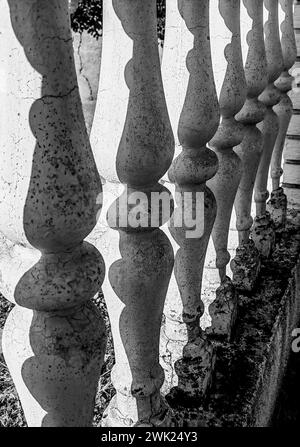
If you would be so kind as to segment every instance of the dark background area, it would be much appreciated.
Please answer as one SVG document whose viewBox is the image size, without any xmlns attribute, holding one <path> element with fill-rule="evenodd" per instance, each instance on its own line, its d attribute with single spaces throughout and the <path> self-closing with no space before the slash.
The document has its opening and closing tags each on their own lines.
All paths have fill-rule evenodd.
<svg viewBox="0 0 300 447">
<path fill-rule="evenodd" d="M 74 32 L 81 32 L 85 30 L 92 35 L 97 38 L 102 35 L 102 0 L 80 0 L 77 10 L 71 15 L 71 22 L 72 28 Z M 157 7 L 158 27 L 157 25 L 158 36 L 162 41 L 164 36 L 165 16 L 165 0 L 157 0 Z"/>
</svg>

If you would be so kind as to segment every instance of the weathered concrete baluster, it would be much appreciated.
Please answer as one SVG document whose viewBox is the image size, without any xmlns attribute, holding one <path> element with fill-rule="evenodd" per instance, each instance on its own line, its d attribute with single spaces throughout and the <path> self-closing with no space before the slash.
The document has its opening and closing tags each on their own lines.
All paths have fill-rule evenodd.
<svg viewBox="0 0 300 447">
<path fill-rule="evenodd" d="M 260 258 L 253 241 L 249 236 L 252 223 L 251 206 L 254 183 L 262 151 L 262 136 L 256 125 L 264 119 L 265 107 L 257 98 L 267 85 L 266 57 L 264 45 L 263 26 L 263 4 L 261 0 L 243 0 L 243 5 L 241 19 L 241 29 L 248 31 L 246 36 L 248 50 L 245 63 L 245 73 L 247 85 L 247 98 L 243 108 L 237 115 L 236 119 L 245 126 L 244 130 L 245 134 L 242 143 L 234 149 L 242 161 L 243 172 L 235 200 L 235 209 L 237 220 L 237 228 L 239 235 L 239 245 L 237 249 L 235 258 L 230 262 L 233 273 L 233 280 L 235 285 L 242 290 L 252 290 L 260 269 Z"/>
<path fill-rule="evenodd" d="M 209 0 L 201 2 L 197 0 L 180 0 L 177 5 L 186 27 L 186 33 L 193 36 L 193 44 L 187 55 L 186 64 L 189 76 L 186 94 L 178 125 L 178 136 L 182 151 L 175 159 L 169 171 L 170 180 L 176 184 L 176 198 L 177 206 L 171 220 L 170 231 L 179 247 L 175 257 L 174 271 L 182 302 L 182 319 L 187 331 L 187 342 L 183 349 L 183 357 L 175 362 L 175 370 L 178 377 L 178 386 L 174 387 L 168 397 L 171 405 L 185 404 L 198 405 L 210 386 L 214 359 L 213 349 L 200 326 L 200 318 L 203 313 L 203 304 L 201 300 L 201 289 L 204 261 L 208 242 L 216 214 L 216 203 L 213 195 L 206 185 L 206 181 L 215 175 L 218 166 L 217 157 L 206 145 L 216 131 L 219 123 L 219 113 L 217 97 L 213 77 L 209 36 Z M 185 219 L 187 211 L 197 221 L 192 223 Z M 188 419 L 185 423 L 191 423 Z"/>
<path fill-rule="evenodd" d="M 274 84 L 281 91 L 281 98 L 279 103 L 274 107 L 274 111 L 277 115 L 279 120 L 279 129 L 272 156 L 271 164 L 272 191 L 270 200 L 267 204 L 267 209 L 271 216 L 274 225 L 276 229 L 284 228 L 286 219 L 287 207 L 287 199 L 282 187 L 280 187 L 280 178 L 283 172 L 281 165 L 282 163 L 282 155 L 287 131 L 293 111 L 293 107 L 292 102 L 288 94 L 292 87 L 293 78 L 289 73 L 290 68 L 292 67 L 295 61 L 297 53 L 294 29 L 293 26 L 293 0 L 280 0 L 280 4 L 285 16 L 284 20 L 281 24 L 281 29 L 282 33 L 281 42 L 284 66 L 284 69 L 279 78 Z"/>
<path fill-rule="evenodd" d="M 278 0 L 264 0 L 264 6 L 266 11 L 267 19 L 265 26 L 265 43 L 268 71 L 268 84 L 265 90 L 260 96 L 260 100 L 265 104 L 267 108 L 264 120 L 259 126 L 263 136 L 263 150 L 256 177 L 254 198 L 256 205 L 256 215 L 252 229 L 252 236 L 256 246 L 262 256 L 266 258 L 270 255 L 275 239 L 275 234 L 271 218 L 269 213 L 266 209 L 266 203 L 269 195 L 268 188 L 268 180 L 270 163 L 279 128 L 278 118 L 273 108 L 280 100 L 280 92 L 274 83 L 284 69 L 283 60 L 279 33 L 278 8 Z"/>
<path fill-rule="evenodd" d="M 231 33 L 231 41 L 226 45 L 224 53 L 227 64 L 227 68 L 219 97 L 219 105 L 222 118 L 217 132 L 210 142 L 210 146 L 214 149 L 218 157 L 219 165 L 218 171 L 214 177 L 208 181 L 208 185 L 214 194 L 217 204 L 217 215 L 212 232 L 212 236 L 216 252 L 216 266 L 219 271 L 221 284 L 216 293 L 217 299 L 209 306 L 209 312 L 212 318 L 212 325 L 207 332 L 230 338 L 231 333 L 236 317 L 237 308 L 236 293 L 231 280 L 226 274 L 226 267 L 230 260 L 230 255 L 228 251 L 228 241 L 230 221 L 234 202 L 238 186 L 242 175 L 241 162 L 239 158 L 233 150 L 243 139 L 243 125 L 235 121 L 235 116 L 243 107 L 246 97 L 246 83 L 243 64 L 240 33 L 240 0 L 219 0 L 219 9 L 225 25 Z M 216 33 L 221 34 L 220 27 Z"/>
<path fill-rule="evenodd" d="M 179 11 L 177 1 L 170 0 L 166 0 L 166 16 L 165 31 L 162 64 L 162 75 L 167 105 L 171 124 L 175 140 L 175 149 L 174 158 L 181 153 L 181 147 L 178 138 L 178 123 L 183 106 L 187 89 L 189 78 L 189 73 L 186 66 L 186 58 L 188 53 L 193 47 L 193 36 L 189 31 Z M 174 273 L 173 269 L 167 293 L 164 309 L 160 340 L 160 361 L 165 373 L 165 380 L 162 389 L 162 393 L 166 396 L 172 387 L 177 386 L 178 380 L 174 367 L 175 362 L 182 357 L 183 348 L 187 342 L 187 329 L 185 324 L 182 319 L 183 309 L 183 305 Z M 171 183 L 167 172 L 163 178 L 164 183 L 172 192 L 175 197 L 175 185 Z M 170 240 L 173 246 L 174 253 L 178 252 L 179 246 L 172 236 Z M 161 228 L 169 238 L 169 222 Z"/>
<path fill-rule="evenodd" d="M 119 180 L 125 186 L 124 191 L 111 206 L 108 213 L 108 222 L 112 228 L 111 232 L 119 235 L 118 240 L 110 239 L 114 247 L 111 251 L 108 278 L 110 285 L 106 282 L 103 289 L 111 321 L 116 360 L 112 373 L 112 380 L 117 392 L 106 410 L 103 420 L 103 426 L 167 426 L 169 422 L 168 410 L 159 392 L 165 378 L 159 362 L 159 338 L 163 308 L 167 289 L 173 266 L 173 250 L 168 238 L 159 228 L 164 222 L 170 219 L 170 213 L 162 213 L 152 200 L 158 193 L 163 193 L 168 202 L 171 198 L 170 192 L 158 182 L 171 164 L 174 151 L 174 140 L 165 102 L 161 76 L 157 40 L 156 17 L 156 2 L 152 0 L 114 0 L 105 4 L 105 16 L 110 19 L 110 26 L 104 34 L 103 48 L 105 56 L 103 68 L 109 63 L 117 82 L 124 77 L 129 94 L 126 121 L 119 146 L 106 162 L 109 179 L 114 178 L 109 160 L 114 162 Z M 116 67 L 116 57 L 109 58 L 106 38 L 114 35 L 114 43 L 119 45 L 120 58 Z M 122 93 L 123 83 L 119 92 L 113 88 L 112 99 Z M 137 201 L 141 196 L 143 201 L 138 205 Z M 91 133 L 97 132 L 94 126 Z M 99 121 L 97 115 L 94 125 Z"/>
<path fill-rule="evenodd" d="M 97 249 L 83 240 L 96 225 L 96 217 L 101 208 L 101 184 L 90 147 L 84 121 L 77 84 L 68 11 L 68 0 L 22 0 L 1 1 L 1 28 L 5 41 L 1 41 L 1 61 L 6 88 L 1 91 L 1 134 L 1 222 L 2 237 L 7 239 L 7 253 L 3 253 L 13 275 L 1 266 L 1 281 L 10 283 L 7 290 L 11 290 L 11 276 L 18 281 L 14 293 L 16 305 L 7 319 L 3 334 L 3 353 L 20 398 L 28 424 L 32 426 L 86 426 L 92 423 L 94 403 L 105 347 L 104 325 L 99 312 L 90 300 L 100 289 L 104 274 L 104 262 Z M 5 112 L 11 117 L 10 127 L 5 119 Z M 39 259 L 30 255 L 34 251 L 40 254 Z M 19 252 L 22 256 L 15 260 Z"/>
</svg>

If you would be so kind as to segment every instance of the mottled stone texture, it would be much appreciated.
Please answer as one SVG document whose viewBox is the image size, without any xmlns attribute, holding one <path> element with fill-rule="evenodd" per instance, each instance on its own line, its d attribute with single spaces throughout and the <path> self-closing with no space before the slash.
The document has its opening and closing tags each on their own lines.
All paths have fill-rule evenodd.
<svg viewBox="0 0 300 447">
<path fill-rule="evenodd" d="M 256 205 L 256 216 L 252 230 L 252 236 L 256 246 L 262 256 L 267 257 L 270 255 L 274 241 L 274 231 L 270 214 L 266 209 L 266 204 L 269 194 L 267 189 L 270 163 L 279 128 L 279 120 L 273 108 L 280 100 L 280 92 L 274 83 L 278 78 L 283 70 L 284 64 L 279 33 L 278 4 L 278 0 L 264 0 L 264 6 L 266 10 L 267 20 L 265 24 L 265 43 L 267 62 L 268 84 L 264 91 L 260 96 L 260 100 L 266 105 L 266 112 L 264 121 L 258 126 L 262 133 L 263 137 L 263 150 L 256 177 L 255 184 L 255 193 L 254 197 Z"/>
<path fill-rule="evenodd" d="M 280 28 L 282 32 L 281 43 L 284 69 L 280 76 L 275 82 L 275 86 L 281 91 L 280 102 L 273 108 L 278 117 L 279 123 L 279 129 L 272 156 L 271 164 L 272 191 L 270 200 L 267 205 L 267 209 L 269 212 L 274 225 L 276 229 L 284 228 L 286 220 L 287 204 L 287 199 L 282 188 L 280 186 L 280 178 L 283 172 L 281 166 L 283 149 L 286 135 L 292 114 L 293 107 L 292 102 L 288 94 L 292 87 L 293 78 L 289 73 L 290 68 L 292 67 L 295 61 L 297 53 L 295 35 L 293 25 L 293 0 L 280 0 L 279 4 L 284 14 L 284 20 L 281 24 Z"/>
<path fill-rule="evenodd" d="M 111 234 L 111 247 L 107 249 L 109 261 L 108 276 L 103 288 L 112 325 L 116 362 L 112 372 L 112 380 L 117 392 L 105 412 L 102 424 L 106 426 L 162 426 L 170 424 L 168 409 L 160 394 L 160 389 L 164 379 L 163 371 L 159 363 L 159 337 L 164 301 L 173 266 L 173 250 L 168 238 L 159 228 L 165 222 L 160 219 L 158 226 L 149 228 L 135 228 L 129 223 L 127 228 L 118 219 L 129 216 L 130 208 L 117 206 L 117 223 L 107 220 L 112 229 L 105 229 L 106 234 Z M 174 141 L 166 107 L 161 78 L 156 29 L 156 4 L 151 0 L 116 0 L 104 3 L 106 21 L 103 37 L 103 55 L 100 80 L 100 90 L 102 95 L 103 81 L 109 81 L 102 72 L 107 70 L 105 75 L 117 80 L 110 93 L 113 102 L 119 100 L 123 103 L 120 110 L 108 109 L 108 114 L 115 114 L 119 123 L 116 129 L 117 135 L 123 123 L 124 127 L 120 140 L 111 153 L 111 143 L 103 147 L 105 163 L 102 173 L 106 180 L 122 183 L 125 187 L 111 206 L 119 205 L 127 194 L 143 192 L 149 197 L 152 192 L 164 192 L 170 197 L 170 192 L 158 182 L 169 166 L 173 157 Z M 101 119 L 97 109 L 91 138 L 99 141 L 96 125 Z M 111 44 L 116 45 L 114 54 L 108 54 Z M 145 209 L 146 217 L 150 219 L 151 201 L 149 208 Z M 98 244 L 105 244 L 105 233 Z M 125 103 L 127 114 L 122 115 Z"/>
<path fill-rule="evenodd" d="M 253 241 L 249 237 L 251 226 L 253 221 L 251 215 L 251 205 L 254 183 L 262 151 L 262 136 L 256 125 L 264 119 L 265 106 L 257 99 L 266 86 L 267 82 L 267 66 L 263 33 L 263 5 L 261 0 L 243 0 L 242 18 L 243 30 L 247 32 L 247 40 L 248 50 L 245 58 L 245 72 L 247 87 L 247 99 L 242 109 L 235 118 L 244 125 L 244 138 L 241 144 L 234 149 L 242 161 L 243 172 L 234 203 L 237 219 L 237 229 L 239 233 L 239 245 L 235 257 L 231 263 L 234 284 L 242 290 L 252 290 L 258 275 L 260 264 L 258 253 Z"/>
<path fill-rule="evenodd" d="M 178 7 L 179 14 L 173 16 L 176 21 L 174 25 L 181 29 L 182 39 L 192 44 L 185 53 L 180 68 L 184 80 L 188 76 L 187 88 L 183 105 L 178 122 L 178 139 L 183 151 L 174 159 L 169 172 L 169 180 L 175 184 L 177 196 L 177 205 L 171 220 L 170 232 L 176 243 L 174 274 L 178 289 L 171 284 L 168 294 L 168 303 L 165 313 L 171 327 L 165 329 L 173 339 L 177 339 L 176 329 L 183 323 L 186 331 L 182 356 L 176 361 L 174 366 L 178 380 L 177 386 L 173 387 L 168 397 L 171 405 L 175 407 L 181 399 L 189 402 L 191 406 L 205 395 L 210 385 L 214 356 L 212 347 L 199 325 L 200 318 L 203 313 L 203 305 L 201 299 L 201 288 L 205 254 L 216 213 L 215 197 L 206 185 L 206 181 L 216 173 L 218 164 L 216 155 L 205 146 L 216 132 L 219 121 L 219 111 L 212 69 L 209 39 L 209 1 L 200 2 L 194 1 L 179 1 L 177 5 L 172 2 L 167 3 L 167 11 Z M 183 203 L 180 199 L 188 191 L 192 196 L 192 207 L 194 214 L 196 209 L 197 194 L 205 204 L 198 219 L 204 218 L 204 231 L 191 238 L 187 230 L 196 230 L 184 223 L 180 226 L 175 225 L 176 219 L 183 210 Z M 170 314 L 168 310 L 175 309 L 175 315 Z M 175 327 L 172 334 L 172 319 Z M 172 296 L 170 291 L 176 291 Z M 180 308 L 182 314 L 178 316 Z"/>
<path fill-rule="evenodd" d="M 96 217 L 101 208 L 101 184 L 90 147 L 85 126 L 78 89 L 74 62 L 67 0 L 26 0 L 22 1 L 10 0 L 4 8 L 7 23 L 12 25 L 13 32 L 8 33 L 9 39 L 5 55 L 9 59 L 11 51 L 24 52 L 26 59 L 23 76 L 19 81 L 19 90 L 5 92 L 12 103 L 13 119 L 17 119 L 17 114 L 21 115 L 23 87 L 26 83 L 32 83 L 29 116 L 23 115 L 19 132 L 27 125 L 33 134 L 30 160 L 31 170 L 27 189 L 21 191 L 17 197 L 25 196 L 15 204 L 23 209 L 23 225 L 26 238 L 32 246 L 41 252 L 40 260 L 22 275 L 15 289 L 14 296 L 17 305 L 12 311 L 5 326 L 3 336 L 3 352 L 20 397 L 28 424 L 32 426 L 85 426 L 91 424 L 93 414 L 94 400 L 104 354 L 104 325 L 98 311 L 90 300 L 100 289 L 104 274 L 104 264 L 100 253 L 91 244 L 82 241 L 96 225 Z M 13 179 L 10 184 L 2 184 L 8 195 L 20 184 Z M 15 148 L 7 146 L 4 153 L 14 153 Z M 10 61 L 6 60 L 8 70 L 13 69 Z M 9 225 L 14 229 L 14 220 Z M 33 313 L 24 308 L 33 309 Z M 13 219 L 13 212 L 8 216 Z"/>
<path fill-rule="evenodd" d="M 246 83 L 243 64 L 240 35 L 240 1 L 224 0 L 219 0 L 219 11 L 224 21 L 224 25 L 231 33 L 231 42 L 225 47 L 224 51 L 227 67 L 219 99 L 219 103 L 222 120 L 216 133 L 210 143 L 218 157 L 219 168 L 215 176 L 207 182 L 214 194 L 217 204 L 217 213 L 212 232 L 212 236 L 216 252 L 216 266 L 219 271 L 221 284 L 217 292 L 217 297 L 213 304 L 208 308 L 212 319 L 212 324 L 208 332 L 230 338 L 232 328 L 236 314 L 236 295 L 235 290 L 226 274 L 226 267 L 230 260 L 230 255 L 228 251 L 228 241 L 230 221 L 235 197 L 242 173 L 241 161 L 232 149 L 243 141 L 243 125 L 235 121 L 235 116 L 243 107 L 246 97 Z"/>
</svg>

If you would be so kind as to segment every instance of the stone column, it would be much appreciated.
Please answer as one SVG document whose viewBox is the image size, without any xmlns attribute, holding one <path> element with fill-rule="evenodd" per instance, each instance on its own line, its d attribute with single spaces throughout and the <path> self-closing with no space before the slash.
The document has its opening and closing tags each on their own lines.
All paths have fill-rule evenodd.
<svg viewBox="0 0 300 447">
<path fill-rule="evenodd" d="M 206 181 L 215 175 L 218 164 L 216 154 L 205 146 L 216 132 L 219 121 L 219 109 L 213 76 L 209 37 L 209 1 L 199 2 L 195 0 L 190 1 L 182 0 L 175 4 L 171 1 L 167 3 L 167 16 L 170 11 L 176 32 L 171 46 L 171 29 L 167 29 L 164 51 L 168 51 L 163 57 L 165 87 L 168 91 L 170 100 L 171 83 L 173 79 L 181 87 L 177 94 L 183 97 L 183 106 L 179 117 L 173 116 L 172 122 L 178 122 L 178 142 L 182 150 L 174 160 L 169 172 L 170 181 L 175 184 L 177 205 L 171 220 L 170 232 L 175 241 L 174 246 L 176 251 L 174 270 L 174 278 L 171 282 L 168 294 L 168 301 L 165 310 L 166 319 L 165 328 L 165 337 L 171 341 L 170 347 L 175 345 L 177 355 L 183 346 L 182 357 L 173 356 L 170 366 L 173 372 L 175 360 L 176 383 L 171 376 L 171 385 L 175 384 L 168 396 L 168 400 L 173 407 L 180 405 L 197 406 L 206 393 L 210 384 L 214 360 L 213 349 L 200 326 L 200 319 L 204 309 L 201 299 L 201 288 L 204 260 L 208 243 L 216 213 L 216 203 L 213 195 L 206 185 Z M 181 51 L 175 63 L 177 68 L 175 78 L 167 77 L 168 70 L 166 64 L 171 62 L 172 47 L 177 48 L 179 38 Z M 189 425 L 191 414 L 186 414 L 180 410 L 180 418 Z M 186 220 L 187 216 L 193 216 L 197 223 Z M 182 96 L 182 85 L 186 85 L 187 89 Z"/>
<path fill-rule="evenodd" d="M 260 269 L 260 259 L 259 254 L 250 235 L 250 230 L 252 225 L 251 208 L 253 189 L 256 175 L 262 151 L 262 136 L 256 125 L 264 119 L 265 107 L 257 98 L 267 85 L 267 67 L 263 31 L 263 4 L 261 0 L 243 0 L 241 13 L 241 30 L 243 34 L 243 38 L 247 43 L 244 47 L 245 72 L 247 87 L 247 99 L 241 111 L 237 114 L 236 119 L 245 126 L 245 134 L 242 143 L 234 149 L 242 161 L 243 172 L 235 200 L 235 209 L 237 220 L 237 228 L 239 235 L 239 245 L 234 258 L 231 263 L 234 284 L 240 289 L 249 291 L 253 288 Z"/>
<path fill-rule="evenodd" d="M 7 319 L 3 333 L 3 353 L 20 398 L 28 424 L 32 426 L 87 426 L 92 424 L 95 397 L 105 349 L 104 325 L 98 310 L 90 300 L 99 290 L 104 276 L 104 265 L 102 257 L 96 248 L 83 240 L 92 231 L 101 208 L 101 184 L 90 147 L 83 117 L 75 71 L 67 0 L 22 0 L 1 1 L 1 74 L 4 80 L 4 87 L 1 91 L 1 198 L 0 203 L 2 240 L 1 279 L 10 300 L 13 296 L 16 304 Z"/>
<path fill-rule="evenodd" d="M 230 42 L 225 46 L 224 53 L 227 65 L 215 67 L 216 76 L 223 74 L 222 87 L 219 96 L 220 113 L 222 118 L 217 132 L 209 143 L 218 156 L 219 166 L 217 174 L 207 182 L 215 196 L 217 204 L 217 215 L 212 232 L 212 236 L 216 253 L 216 266 L 219 271 L 221 284 L 216 292 L 216 300 L 210 305 L 209 310 L 212 320 L 212 325 L 207 332 L 229 338 L 235 321 L 237 309 L 236 292 L 231 280 L 226 274 L 226 267 L 230 260 L 230 255 L 228 251 L 228 241 L 230 222 L 235 197 L 242 173 L 241 161 L 232 149 L 243 141 L 243 125 L 235 120 L 235 116 L 243 107 L 246 97 L 246 83 L 243 64 L 240 33 L 240 0 L 218 0 L 220 14 L 224 22 L 223 26 L 217 22 L 217 4 L 215 4 L 214 15 L 215 27 L 214 32 L 221 37 L 225 27 L 230 33 Z M 222 42 L 216 37 L 216 45 L 222 46 Z M 210 37 L 214 45 L 214 36 Z M 219 63 L 223 63 L 221 57 Z"/>
<path fill-rule="evenodd" d="M 271 161 L 272 192 L 270 200 L 266 206 L 270 214 L 276 229 L 283 229 L 285 226 L 287 207 L 287 199 L 282 187 L 280 187 L 280 178 L 283 172 L 281 165 L 282 161 L 282 156 L 286 134 L 291 118 L 293 110 L 292 102 L 288 94 L 292 87 L 293 78 L 289 73 L 290 68 L 292 67 L 295 61 L 297 53 L 294 29 L 293 24 L 293 0 L 280 0 L 281 8 L 285 15 L 284 20 L 281 24 L 282 37 L 281 42 L 284 65 L 284 69 L 279 78 L 274 84 L 281 91 L 281 97 L 280 101 L 274 108 L 279 120 L 279 129 Z"/>
<path fill-rule="evenodd" d="M 255 193 L 254 197 L 256 205 L 256 215 L 252 230 L 252 236 L 256 246 L 262 257 L 266 258 L 270 255 L 275 239 L 275 235 L 271 218 L 269 213 L 266 209 L 266 204 L 269 194 L 267 189 L 270 163 L 279 128 L 279 123 L 278 118 L 273 108 L 280 100 L 280 92 L 274 83 L 277 80 L 284 68 L 279 32 L 278 7 L 278 0 L 264 0 L 264 5 L 267 19 L 265 25 L 265 43 L 268 71 L 268 84 L 265 90 L 260 96 L 260 100 L 265 104 L 267 108 L 264 120 L 259 126 L 263 136 L 263 151 L 257 173 L 255 184 Z"/>
<path fill-rule="evenodd" d="M 99 100 L 103 97 L 107 102 L 107 116 L 100 114 L 97 106 L 91 138 L 96 157 L 105 159 L 104 168 L 100 171 L 108 183 L 104 187 L 113 191 L 111 204 L 108 204 L 108 226 L 103 223 L 103 231 L 99 229 L 98 245 L 104 247 L 103 253 L 108 253 L 107 260 L 108 270 L 103 290 L 111 322 L 116 360 L 112 373 L 112 380 L 117 392 L 105 412 L 102 424 L 108 426 L 128 427 L 137 426 L 166 426 L 170 424 L 168 409 L 159 392 L 165 378 L 159 362 L 159 338 L 163 307 L 174 260 L 172 247 L 167 237 L 159 228 L 165 221 L 169 220 L 172 209 L 170 192 L 158 182 L 170 165 L 174 151 L 174 140 L 168 116 L 162 83 L 157 41 L 156 12 L 156 2 L 152 0 L 107 0 L 104 4 L 103 56 L 100 77 Z M 170 208 L 168 213 L 162 212 L 155 200 L 159 194 L 163 195 Z M 97 127 L 103 122 L 107 133 L 104 142 L 99 137 Z M 114 201 L 113 196 L 117 191 L 119 183 L 123 184 L 121 195 Z"/>
</svg>

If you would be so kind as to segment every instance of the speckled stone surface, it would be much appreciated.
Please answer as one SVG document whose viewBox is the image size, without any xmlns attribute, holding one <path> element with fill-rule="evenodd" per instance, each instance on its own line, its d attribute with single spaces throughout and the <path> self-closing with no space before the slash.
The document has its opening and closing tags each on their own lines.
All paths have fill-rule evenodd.
<svg viewBox="0 0 300 447">
<path fill-rule="evenodd" d="M 148 0 L 141 2 L 137 0 L 116 0 L 104 3 L 105 26 L 103 36 L 103 54 L 100 78 L 99 102 L 96 107 L 95 121 L 92 129 L 91 138 L 97 161 L 104 162 L 100 172 L 107 181 L 105 188 L 114 183 L 127 185 L 112 203 L 112 207 L 129 194 L 141 191 L 147 193 L 164 191 L 170 194 L 159 182 L 171 163 L 174 151 L 174 141 L 163 93 L 157 42 L 155 1 Z M 160 389 L 164 379 L 163 370 L 159 364 L 159 335 L 164 301 L 173 266 L 173 250 L 168 238 L 159 228 L 165 221 L 160 221 L 158 227 L 142 228 L 127 227 L 108 221 L 103 235 L 97 243 L 100 247 L 107 240 L 110 246 L 105 249 L 108 268 L 103 290 L 112 326 L 116 361 L 112 374 L 112 382 L 116 389 L 116 397 L 112 399 L 104 414 L 102 425 L 127 427 L 138 426 L 160 426 L 169 423 L 169 410 L 160 394 Z M 97 123 L 110 127 L 116 122 L 116 133 L 106 135 L 103 141 L 101 131 L 97 132 Z M 107 116 L 103 117 L 97 110 L 102 97 L 107 103 Z M 128 216 L 130 209 L 126 207 L 119 211 L 118 218 L 121 212 Z M 106 146 L 105 138 L 112 138 Z M 111 89 L 105 94 L 108 84 Z M 147 217 L 151 210 L 147 208 Z M 112 78 L 116 83 L 111 85 Z M 114 108 L 117 103 L 120 107 Z"/>
<path fill-rule="evenodd" d="M 7 241 L 8 252 L 14 252 L 10 245 L 23 246 L 24 262 L 15 272 L 18 282 L 14 291 L 14 298 L 17 304 L 9 315 L 3 331 L 3 353 L 18 392 L 28 424 L 32 426 L 86 426 L 92 423 L 94 401 L 105 348 L 104 324 L 96 307 L 90 300 L 98 291 L 104 278 L 104 262 L 98 250 L 84 240 L 96 224 L 96 218 L 101 208 L 101 184 L 88 139 L 78 89 L 74 61 L 67 0 L 59 1 L 11 0 L 0 4 L 7 40 L 3 56 L 6 69 L 5 75 L 9 87 L 2 97 L 17 125 L 2 134 L 5 164 L 1 164 L 2 213 L 6 216 L 1 223 L 1 230 Z M 11 135 L 19 141 L 19 145 L 11 145 Z M 11 268 L 18 263 L 7 255 Z M 40 253 L 38 260 L 30 253 Z M 3 283 L 11 277 L 2 275 Z M 9 183 L 4 179 L 12 173 Z M 18 67 L 22 60 L 22 74 Z M 16 202 L 8 203 L 14 196 Z"/>
<path fill-rule="evenodd" d="M 241 25 L 243 32 L 243 39 L 246 39 L 248 44 L 243 50 L 243 54 L 247 87 L 247 99 L 241 111 L 237 114 L 236 119 L 244 125 L 244 138 L 241 144 L 234 149 L 242 161 L 243 172 L 235 200 L 235 210 L 237 218 L 237 229 L 239 233 L 239 248 L 237 257 L 232 264 L 233 272 L 233 280 L 242 289 L 248 290 L 255 282 L 255 277 L 259 270 L 259 259 L 254 249 L 253 257 L 249 263 L 249 256 L 244 257 L 240 255 L 247 250 L 247 245 L 250 244 L 249 239 L 250 229 L 253 221 L 251 215 L 251 204 L 254 184 L 258 166 L 262 150 L 262 137 L 260 132 L 255 125 L 264 119 L 265 106 L 257 98 L 267 85 L 267 63 L 264 45 L 263 28 L 263 5 L 261 0 L 253 1 L 243 0 L 243 5 L 241 17 Z M 242 263 L 247 260 L 247 265 Z"/>
</svg>

